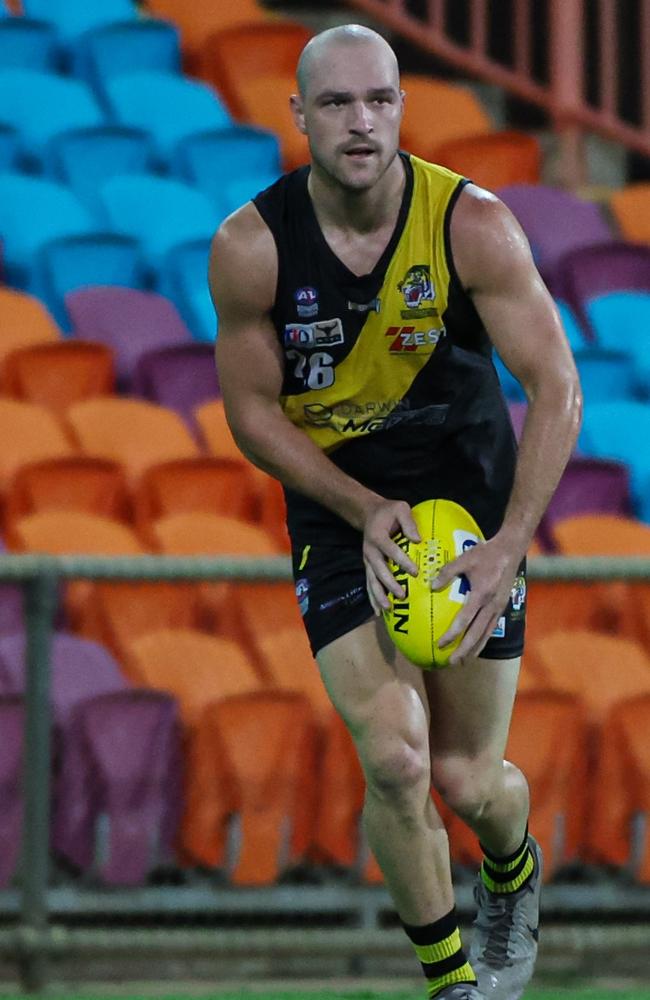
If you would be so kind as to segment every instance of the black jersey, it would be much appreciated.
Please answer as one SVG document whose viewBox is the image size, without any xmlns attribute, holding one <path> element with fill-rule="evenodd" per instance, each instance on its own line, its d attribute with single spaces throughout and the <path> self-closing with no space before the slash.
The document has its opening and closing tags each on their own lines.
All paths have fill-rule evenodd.
<svg viewBox="0 0 650 1000">
<path fill-rule="evenodd" d="M 491 358 L 492 346 L 471 300 L 462 287 L 454 268 L 448 231 L 453 207 L 466 180 L 453 172 L 401 153 L 407 178 L 402 204 L 392 238 L 371 274 L 356 277 L 329 248 L 318 223 L 307 187 L 309 166 L 286 175 L 255 199 L 256 208 L 274 236 L 278 255 L 278 283 L 272 318 L 285 360 L 281 404 L 287 417 L 314 440 L 342 470 L 384 497 L 415 503 L 439 496 L 455 500 L 471 512 L 488 538 L 499 529 L 512 486 L 517 451 L 507 408 Z M 289 531 L 295 543 L 349 541 L 353 528 L 325 507 L 302 495 L 286 489 Z"/>
</svg>

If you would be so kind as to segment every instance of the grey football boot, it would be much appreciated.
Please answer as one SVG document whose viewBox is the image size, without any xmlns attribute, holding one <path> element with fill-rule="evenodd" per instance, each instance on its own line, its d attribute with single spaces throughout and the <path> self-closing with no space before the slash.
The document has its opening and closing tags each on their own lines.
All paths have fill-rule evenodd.
<svg viewBox="0 0 650 1000">
<path fill-rule="evenodd" d="M 543 869 L 542 851 L 534 838 L 529 835 L 529 845 L 533 855 L 535 867 L 528 883 L 516 893 L 503 895 L 491 892 L 484 884 L 479 873 L 473 895 L 478 907 L 468 958 L 476 976 L 480 990 L 487 1000 L 519 1000 L 532 976 L 538 949 L 539 904 Z"/>
<path fill-rule="evenodd" d="M 461 983 L 446 987 L 442 991 L 435 994 L 432 1000 L 485 1000 L 484 996 L 474 985 Z"/>
</svg>

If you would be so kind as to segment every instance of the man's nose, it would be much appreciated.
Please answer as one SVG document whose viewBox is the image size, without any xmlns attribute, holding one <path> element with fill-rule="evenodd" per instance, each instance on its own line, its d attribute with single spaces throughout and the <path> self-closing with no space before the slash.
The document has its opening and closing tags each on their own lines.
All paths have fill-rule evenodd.
<svg viewBox="0 0 650 1000">
<path fill-rule="evenodd" d="M 349 125 L 350 131 L 364 134 L 368 134 L 373 131 L 373 119 L 371 111 L 364 102 L 360 101 L 352 103 Z"/>
</svg>

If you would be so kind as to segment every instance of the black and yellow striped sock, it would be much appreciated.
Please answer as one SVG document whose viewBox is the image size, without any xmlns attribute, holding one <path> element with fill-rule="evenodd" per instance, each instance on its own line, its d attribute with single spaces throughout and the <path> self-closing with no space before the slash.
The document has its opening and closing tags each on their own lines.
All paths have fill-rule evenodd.
<svg viewBox="0 0 650 1000">
<path fill-rule="evenodd" d="M 524 839 L 519 848 L 512 854 L 506 857 L 499 857 L 487 851 L 485 847 L 481 845 L 484 855 L 480 871 L 483 883 L 491 892 L 503 895 L 514 893 L 523 888 L 529 880 L 534 870 L 534 858 L 528 842 L 528 827 Z"/>
<path fill-rule="evenodd" d="M 449 914 L 430 924 L 422 926 L 413 926 L 402 924 L 413 945 L 418 958 L 421 963 L 427 982 L 429 998 L 434 998 L 443 988 L 456 983 L 476 984 L 475 974 L 462 948 L 455 907 Z"/>
</svg>

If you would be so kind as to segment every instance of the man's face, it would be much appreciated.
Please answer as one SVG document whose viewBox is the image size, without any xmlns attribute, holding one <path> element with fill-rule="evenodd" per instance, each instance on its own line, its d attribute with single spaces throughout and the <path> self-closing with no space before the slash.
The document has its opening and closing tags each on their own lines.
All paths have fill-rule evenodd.
<svg viewBox="0 0 650 1000">
<path fill-rule="evenodd" d="M 369 42 L 350 44 L 332 44 L 319 54 L 310 67 L 304 99 L 292 102 L 298 127 L 307 134 L 313 162 L 345 188 L 360 191 L 369 189 L 378 181 L 395 157 L 398 147 L 403 104 L 396 67 L 389 50 Z"/>
</svg>

